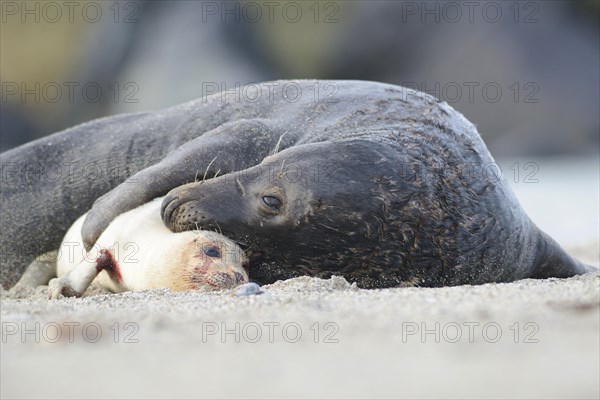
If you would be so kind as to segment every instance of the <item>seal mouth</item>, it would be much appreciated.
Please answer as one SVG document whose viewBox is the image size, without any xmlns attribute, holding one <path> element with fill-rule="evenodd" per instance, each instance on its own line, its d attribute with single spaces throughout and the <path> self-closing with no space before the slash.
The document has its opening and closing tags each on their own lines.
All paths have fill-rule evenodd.
<svg viewBox="0 0 600 400">
<path fill-rule="evenodd" d="M 220 271 L 214 271 L 191 280 L 195 289 L 205 289 L 220 290 L 233 288 L 246 283 L 249 281 L 248 274 L 244 275 L 243 273 L 235 271 L 224 272 Z"/>
<path fill-rule="evenodd" d="M 205 277 L 204 282 L 205 283 L 214 288 L 220 289 L 225 288 L 232 288 L 244 283 L 248 281 L 244 276 L 244 275 L 238 272 L 229 273 L 223 272 L 214 272 Z"/>
</svg>

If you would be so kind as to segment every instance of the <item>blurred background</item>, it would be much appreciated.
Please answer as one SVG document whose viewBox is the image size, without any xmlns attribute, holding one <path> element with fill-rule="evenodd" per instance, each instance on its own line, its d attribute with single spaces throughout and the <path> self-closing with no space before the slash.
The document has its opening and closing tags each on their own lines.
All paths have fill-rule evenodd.
<svg viewBox="0 0 600 400">
<path fill-rule="evenodd" d="M 202 96 L 216 87 L 230 89 L 247 83 L 288 78 L 356 79 L 381 81 L 415 88 L 445 100 L 477 125 L 492 154 L 508 168 L 504 172 L 533 205 L 529 211 L 547 217 L 548 211 L 535 206 L 559 201 L 561 193 L 577 193 L 578 200 L 584 202 L 585 215 L 592 215 L 592 224 L 582 215 L 588 233 L 598 237 L 598 213 L 587 212 L 598 207 L 599 102 L 600 84 L 599 1 L 485 2 L 337 1 L 117 1 L 35 2 L 2 1 L 0 77 L 2 87 L 0 142 L 1 151 L 94 118 L 113 114 L 163 108 Z M 565 221 L 552 228 L 568 240 L 572 233 L 564 231 Z M 550 184 L 559 170 L 563 179 L 548 187 L 528 183 Z"/>
</svg>

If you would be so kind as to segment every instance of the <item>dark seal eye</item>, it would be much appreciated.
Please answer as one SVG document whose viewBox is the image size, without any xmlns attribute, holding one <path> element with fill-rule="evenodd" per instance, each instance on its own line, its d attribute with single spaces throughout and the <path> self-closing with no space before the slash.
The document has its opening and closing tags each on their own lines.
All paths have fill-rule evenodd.
<svg viewBox="0 0 600 400">
<path fill-rule="evenodd" d="M 279 209 L 281 206 L 281 201 L 279 198 L 272 196 L 263 196 L 262 199 L 265 204 L 269 207 L 273 209 Z"/>
<path fill-rule="evenodd" d="M 212 257 L 220 257 L 220 253 L 218 249 L 214 247 L 209 247 L 204 249 L 203 250 L 203 251 L 207 256 Z"/>
</svg>

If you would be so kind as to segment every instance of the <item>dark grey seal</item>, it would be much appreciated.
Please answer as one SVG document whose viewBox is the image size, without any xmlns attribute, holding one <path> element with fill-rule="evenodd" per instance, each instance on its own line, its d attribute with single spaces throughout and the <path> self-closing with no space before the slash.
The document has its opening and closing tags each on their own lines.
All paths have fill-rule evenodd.
<svg viewBox="0 0 600 400">
<path fill-rule="evenodd" d="M 251 279 L 264 283 L 302 275 L 325 277 L 340 275 L 364 288 L 418 285 L 435 286 L 505 282 L 525 278 L 568 277 L 592 270 L 566 254 L 559 245 L 535 226 L 520 207 L 504 178 L 495 172 L 493 161 L 475 127 L 447 104 L 420 92 L 386 84 L 356 81 L 279 81 L 235 89 L 157 112 L 110 117 L 83 124 L 1 154 L 2 174 L 1 212 L 2 242 L 1 284 L 12 285 L 36 256 L 57 248 L 69 225 L 92 206 L 82 232 L 88 249 L 116 216 L 168 192 L 162 208 L 163 221 L 171 230 L 214 229 L 248 247 Z"/>
</svg>

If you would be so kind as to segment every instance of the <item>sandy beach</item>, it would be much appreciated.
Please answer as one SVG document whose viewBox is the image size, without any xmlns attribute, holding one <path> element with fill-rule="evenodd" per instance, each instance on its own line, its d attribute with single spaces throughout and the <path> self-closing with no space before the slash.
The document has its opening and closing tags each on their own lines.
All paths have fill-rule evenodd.
<svg viewBox="0 0 600 400">
<path fill-rule="evenodd" d="M 234 290 L 214 293 L 154 291 L 107 294 L 92 290 L 82 299 L 46 300 L 45 286 L 39 288 L 24 299 L 13 299 L 7 291 L 2 292 L 1 398 L 302 398 L 313 397 L 362 398 L 599 398 L 600 274 L 589 274 L 568 279 L 526 280 L 505 284 L 492 284 L 435 289 L 413 288 L 362 290 L 337 277 L 326 280 L 303 277 L 265 286 L 261 296 L 237 297 Z"/>
</svg>

